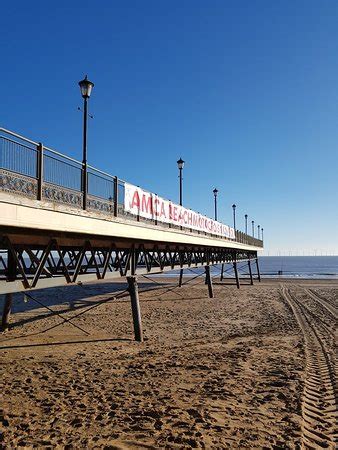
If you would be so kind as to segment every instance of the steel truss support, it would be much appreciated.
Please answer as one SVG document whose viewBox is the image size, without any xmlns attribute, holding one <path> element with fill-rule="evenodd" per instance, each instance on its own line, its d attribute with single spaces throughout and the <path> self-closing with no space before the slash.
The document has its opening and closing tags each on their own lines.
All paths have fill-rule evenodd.
<svg viewBox="0 0 338 450">
<path fill-rule="evenodd" d="M 181 270 L 179 283 L 181 286 L 183 269 L 194 267 L 200 267 L 218 263 L 222 263 L 222 280 L 223 278 L 224 264 L 257 258 L 257 253 L 253 251 L 227 248 L 211 247 L 203 247 L 196 245 L 191 245 L 140 243 L 135 241 L 125 242 L 116 242 L 109 237 L 102 239 L 94 238 L 88 239 L 60 237 L 55 238 L 43 237 L 36 237 L 36 244 L 33 237 L 10 235 L 0 237 L 0 252 L 1 256 L 0 273 L 0 294 L 23 291 L 27 289 L 33 289 L 77 283 L 81 281 L 92 281 L 118 277 L 133 276 L 138 274 L 155 273 L 177 269 Z M 12 268 L 12 273 L 8 268 L 10 264 Z"/>
</svg>

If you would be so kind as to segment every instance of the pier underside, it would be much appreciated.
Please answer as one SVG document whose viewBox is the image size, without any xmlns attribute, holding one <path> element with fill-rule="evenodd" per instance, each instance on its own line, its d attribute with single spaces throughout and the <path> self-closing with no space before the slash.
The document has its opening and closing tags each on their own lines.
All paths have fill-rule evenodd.
<svg viewBox="0 0 338 450">
<path fill-rule="evenodd" d="M 213 246 L 185 245 L 172 243 L 146 242 L 98 236 L 76 236 L 64 233 L 52 233 L 38 234 L 33 230 L 25 230 L 25 235 L 18 233 L 2 233 L 0 240 L 0 293 L 7 293 L 23 291 L 29 289 L 38 289 L 89 281 L 131 276 L 150 273 L 159 273 L 176 269 L 206 266 L 252 259 L 257 258 L 257 251 Z"/>
</svg>

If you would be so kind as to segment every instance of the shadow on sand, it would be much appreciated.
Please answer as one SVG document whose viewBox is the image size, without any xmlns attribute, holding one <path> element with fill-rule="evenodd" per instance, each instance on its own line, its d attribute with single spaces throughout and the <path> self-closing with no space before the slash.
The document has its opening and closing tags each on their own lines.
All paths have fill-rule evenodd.
<svg viewBox="0 0 338 450">
<path fill-rule="evenodd" d="M 134 342 L 134 339 L 130 338 L 102 338 L 104 339 L 78 340 L 59 342 L 42 343 L 34 344 L 26 344 L 10 345 L 0 346 L 0 350 L 16 349 L 29 348 L 39 347 L 58 346 L 66 345 L 81 344 L 93 343 L 114 342 Z"/>
<path fill-rule="evenodd" d="M 73 317 L 67 317 L 68 320 L 72 320 L 78 316 L 93 308 L 112 301 L 116 302 L 127 301 L 122 298 L 129 296 L 126 283 L 112 282 L 114 283 L 98 283 L 69 286 L 31 291 L 26 293 L 33 298 L 26 297 L 26 301 L 24 301 L 24 293 L 17 293 L 13 295 L 12 313 L 22 313 L 35 314 L 30 317 L 19 318 L 14 322 L 10 323 L 9 330 L 23 325 L 54 316 L 61 316 L 72 311 L 77 312 Z M 139 286 L 140 290 L 150 290 L 158 288 L 158 284 L 151 282 L 139 282 Z M 0 315 L 2 314 L 5 295 L 0 295 Z M 50 308 L 58 306 L 57 310 L 52 311 L 40 305 Z M 93 299 L 98 296 L 106 298 Z M 111 294 L 111 296 L 107 298 L 107 294 Z M 120 299 L 115 298 L 120 295 Z M 34 301 L 35 298 L 38 302 Z"/>
</svg>

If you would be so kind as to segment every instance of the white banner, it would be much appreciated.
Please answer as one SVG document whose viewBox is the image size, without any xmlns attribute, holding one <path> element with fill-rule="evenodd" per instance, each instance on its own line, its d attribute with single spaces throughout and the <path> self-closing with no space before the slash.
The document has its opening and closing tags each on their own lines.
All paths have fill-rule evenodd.
<svg viewBox="0 0 338 450">
<path fill-rule="evenodd" d="M 155 220 L 160 222 L 169 223 L 187 228 L 222 236 L 235 240 L 235 229 L 193 211 L 173 203 L 160 197 L 155 194 L 150 193 L 138 187 L 125 183 L 124 204 L 125 211 L 137 216 Z"/>
</svg>

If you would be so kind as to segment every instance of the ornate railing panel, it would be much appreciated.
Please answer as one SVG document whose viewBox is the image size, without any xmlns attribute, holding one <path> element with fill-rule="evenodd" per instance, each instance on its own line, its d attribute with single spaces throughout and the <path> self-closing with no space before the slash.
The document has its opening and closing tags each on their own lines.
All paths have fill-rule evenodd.
<svg viewBox="0 0 338 450">
<path fill-rule="evenodd" d="M 37 180 L 18 173 L 14 173 L 6 170 L 0 169 L 0 190 L 11 192 L 33 198 L 37 198 Z"/>
</svg>

